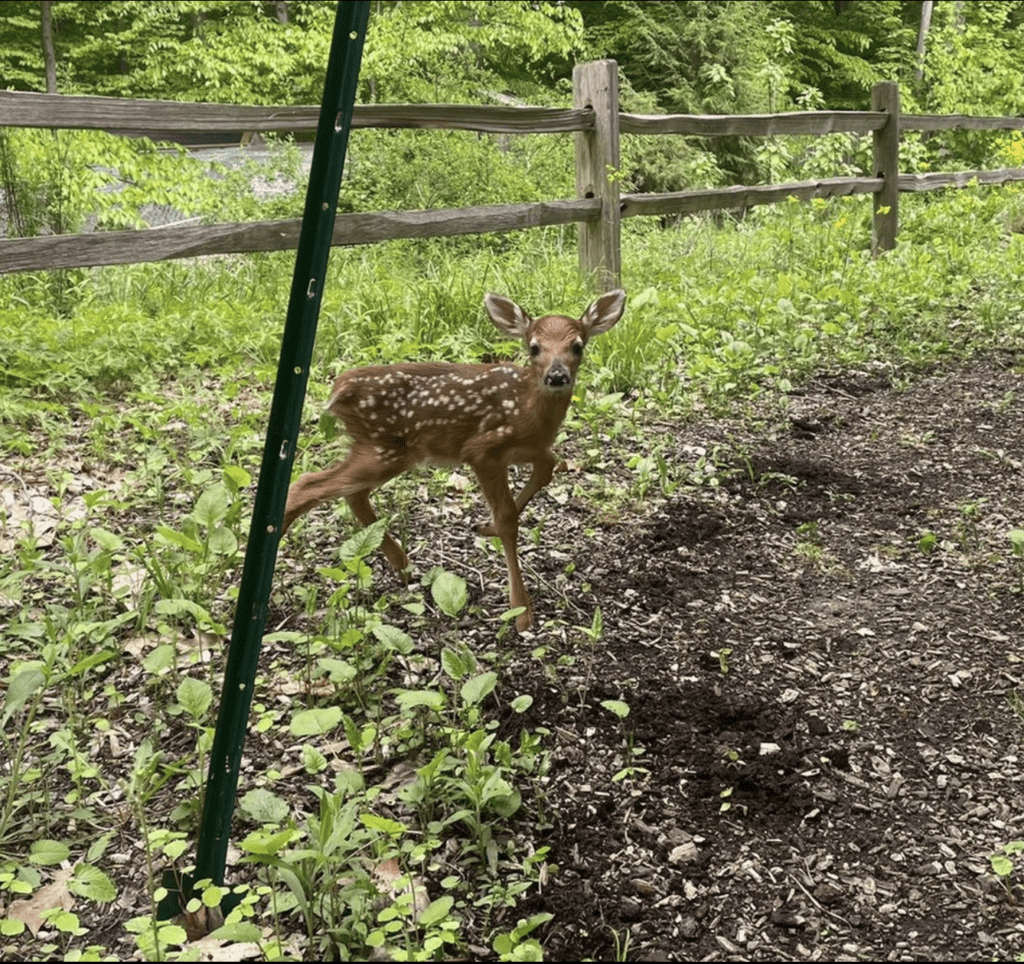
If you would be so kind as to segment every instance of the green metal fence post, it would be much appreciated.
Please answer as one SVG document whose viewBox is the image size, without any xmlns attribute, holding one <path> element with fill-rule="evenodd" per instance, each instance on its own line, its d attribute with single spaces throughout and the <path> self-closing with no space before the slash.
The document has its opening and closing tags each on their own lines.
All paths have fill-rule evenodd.
<svg viewBox="0 0 1024 964">
<path fill-rule="evenodd" d="M 212 749 L 197 855 L 195 880 L 209 878 L 222 885 L 240 766 L 287 492 L 306 388 L 331 242 L 342 170 L 346 151 L 369 12 L 369 1 L 339 2 L 317 132 L 279 365 L 225 674 L 217 728 Z M 178 894 L 187 895 L 191 888 L 179 887 Z"/>
</svg>

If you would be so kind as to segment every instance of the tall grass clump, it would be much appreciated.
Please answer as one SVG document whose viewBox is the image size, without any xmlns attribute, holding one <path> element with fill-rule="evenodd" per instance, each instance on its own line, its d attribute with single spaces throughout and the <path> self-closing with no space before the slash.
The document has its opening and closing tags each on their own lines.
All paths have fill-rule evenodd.
<svg viewBox="0 0 1024 964">
<path fill-rule="evenodd" d="M 1019 190 L 991 191 L 975 188 L 931 198 L 904 199 L 898 249 L 874 259 L 870 251 L 870 200 L 857 198 L 807 204 L 795 202 L 753 210 L 746 218 L 715 223 L 709 219 L 686 221 L 670 231 L 629 224 L 623 257 L 632 310 L 650 318 L 650 333 L 663 349 L 648 377 L 668 386 L 681 374 L 688 391 L 719 400 L 757 395 L 772 387 L 785 391 L 813 372 L 873 363 L 920 365 L 948 354 L 1019 344 L 1022 329 L 1011 296 L 1021 279 L 1019 219 L 1024 197 Z M 615 352 L 615 338 L 595 350 Z"/>
<path fill-rule="evenodd" d="M 1024 203 L 1019 188 L 974 189 L 902 200 L 899 247 L 877 259 L 870 255 L 870 198 L 791 203 L 754 209 L 743 218 L 688 219 L 666 230 L 639 219 L 624 224 L 623 264 L 629 307 L 623 324 L 591 348 L 587 381 L 606 391 L 680 390 L 717 399 L 758 394 L 773 386 L 784 389 L 815 370 L 876 362 L 918 364 L 950 352 L 1009 344 L 1020 333 L 1011 301 L 1018 284 Z M 25 277 L 0 278 L 0 352 L 8 360 L 0 380 L 4 392 L 27 403 L 129 395 L 133 390 L 190 372 L 231 379 L 241 375 L 266 386 L 272 381 L 291 279 L 291 260 L 283 254 L 223 257 L 83 271 L 81 297 L 66 316 L 24 296 Z M 311 386 L 314 395 L 339 371 L 355 365 L 432 358 L 462 361 L 511 355 L 516 346 L 498 343 L 480 307 L 486 290 L 507 293 L 532 311 L 579 311 L 593 294 L 576 269 L 575 230 L 563 228 L 501 236 L 501 250 L 466 239 L 390 243 L 333 252 L 318 333 Z"/>
</svg>

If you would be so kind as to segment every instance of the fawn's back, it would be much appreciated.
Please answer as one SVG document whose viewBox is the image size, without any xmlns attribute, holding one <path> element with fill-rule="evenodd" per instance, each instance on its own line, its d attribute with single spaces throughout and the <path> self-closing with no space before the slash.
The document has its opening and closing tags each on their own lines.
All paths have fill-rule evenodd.
<svg viewBox="0 0 1024 964">
<path fill-rule="evenodd" d="M 479 364 L 412 363 L 351 369 L 337 378 L 327 409 L 341 420 L 353 442 L 372 445 L 383 459 L 390 455 L 414 463 L 457 465 L 471 461 L 484 442 L 505 465 L 531 461 L 532 454 L 552 446 L 571 397 L 567 392 L 537 400 L 533 370 L 509 364 Z M 467 451 L 468 443 L 478 443 Z"/>
</svg>

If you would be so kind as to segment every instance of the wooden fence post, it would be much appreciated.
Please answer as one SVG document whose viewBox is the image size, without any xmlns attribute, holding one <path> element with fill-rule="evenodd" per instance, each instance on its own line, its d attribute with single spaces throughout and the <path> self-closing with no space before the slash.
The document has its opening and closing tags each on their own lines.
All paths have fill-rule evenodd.
<svg viewBox="0 0 1024 964">
<path fill-rule="evenodd" d="M 881 82 L 872 87 L 871 109 L 889 114 L 887 124 L 873 133 L 873 156 L 874 174 L 882 179 L 881 187 L 873 196 L 872 252 L 876 256 L 880 251 L 892 250 L 896 244 L 898 228 L 898 194 L 900 119 L 900 102 L 898 85 L 893 82 Z"/>
<path fill-rule="evenodd" d="M 621 268 L 620 236 L 619 139 L 619 118 L 617 62 L 612 59 L 576 65 L 573 73 L 574 105 L 577 109 L 593 109 L 595 118 L 594 129 L 576 134 L 576 176 L 577 196 L 583 198 L 601 198 L 602 211 L 599 221 L 579 222 L 579 261 L 581 271 L 592 279 L 600 291 L 620 286 Z"/>
</svg>

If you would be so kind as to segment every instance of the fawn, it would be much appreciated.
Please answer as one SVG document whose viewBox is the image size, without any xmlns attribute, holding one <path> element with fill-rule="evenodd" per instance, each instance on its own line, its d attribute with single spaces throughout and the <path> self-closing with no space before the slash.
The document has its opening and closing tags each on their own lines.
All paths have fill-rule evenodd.
<svg viewBox="0 0 1024 964">
<path fill-rule="evenodd" d="M 351 369 L 336 378 L 327 409 L 342 421 L 352 442 L 344 461 L 324 471 L 303 474 L 289 488 L 282 535 L 298 517 L 321 503 L 344 496 L 360 524 L 369 525 L 377 518 L 368 498 L 371 491 L 419 463 L 448 466 L 469 464 L 491 509 L 492 523 L 476 528 L 479 535 L 500 537 L 508 569 L 510 607 L 524 609 L 515 621 L 519 632 L 531 627 L 534 613 L 522 577 L 517 552 L 518 516 L 529 500 L 551 480 L 556 460 L 551 448 L 568 409 L 583 350 L 590 338 L 610 330 L 623 316 L 626 293 L 617 289 L 599 296 L 577 320 L 559 314 L 534 319 L 509 298 L 487 293 L 484 300 L 487 316 L 500 331 L 522 340 L 529 354 L 529 366 L 506 364 L 407 363 Z M 391 535 L 386 533 L 381 548 L 394 568 L 401 573 L 409 564 L 406 554 Z M 510 491 L 508 473 L 510 464 L 533 464 L 530 478 L 514 499 Z"/>
</svg>

